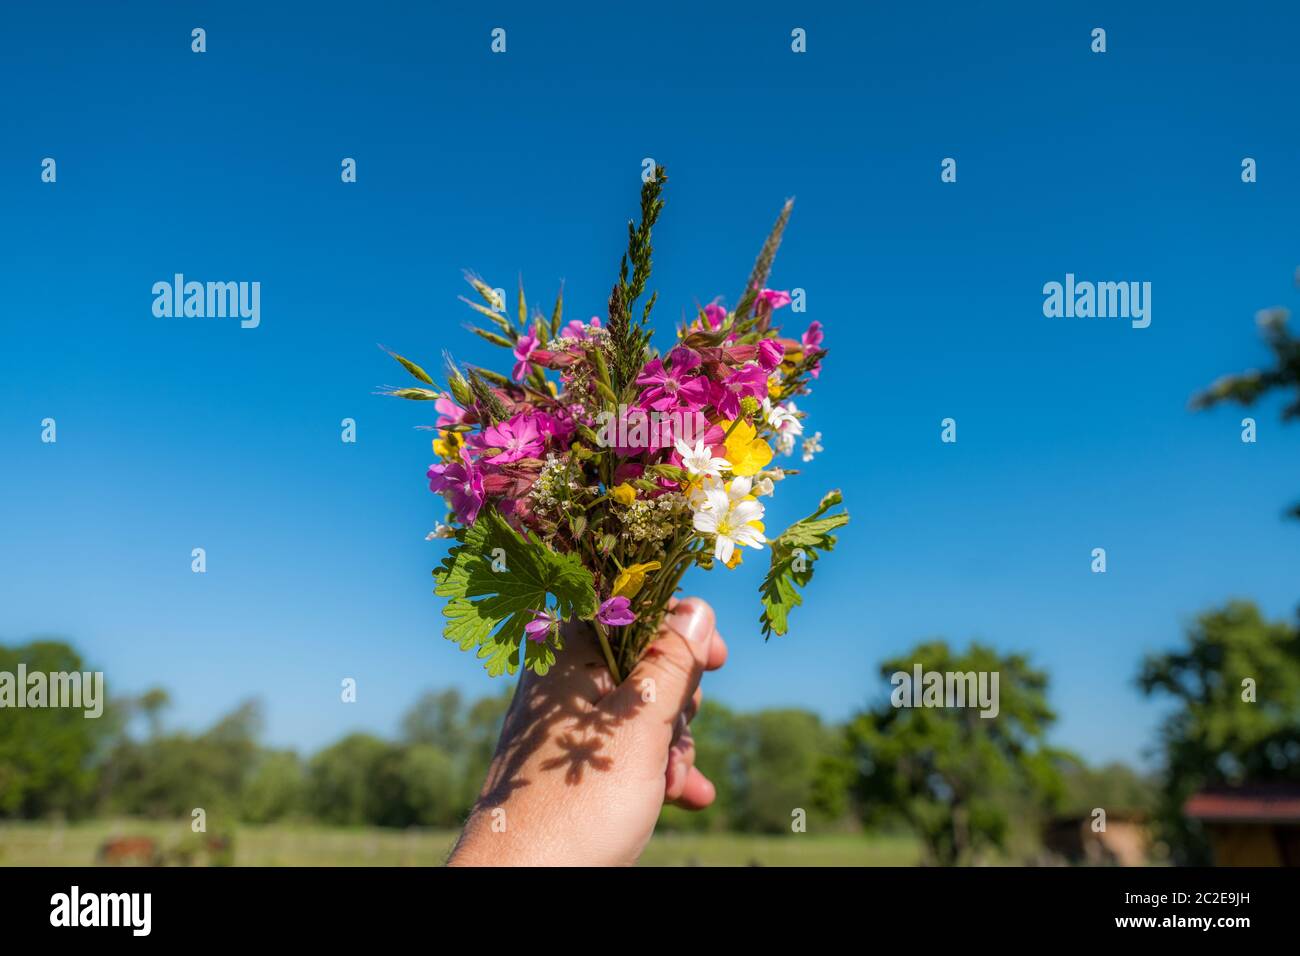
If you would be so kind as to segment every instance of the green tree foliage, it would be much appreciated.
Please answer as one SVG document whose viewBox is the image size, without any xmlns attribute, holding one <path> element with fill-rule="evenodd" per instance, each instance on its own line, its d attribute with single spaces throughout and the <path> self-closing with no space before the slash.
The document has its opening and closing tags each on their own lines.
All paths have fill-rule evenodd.
<svg viewBox="0 0 1300 956">
<path fill-rule="evenodd" d="M 794 810 L 804 810 L 810 829 L 825 829 L 845 816 L 847 779 L 830 771 L 841 756 L 841 738 L 836 728 L 824 724 L 816 714 L 798 709 L 775 709 L 740 715 L 721 705 L 705 700 L 691 727 L 696 744 L 696 765 L 716 785 L 717 797 L 714 806 L 698 814 L 666 808 L 663 822 L 670 828 L 778 833 L 791 833 Z"/>
<path fill-rule="evenodd" d="M 259 752 L 257 741 L 262 722 L 260 705 L 255 701 L 245 701 L 202 734 L 162 733 L 156 711 L 150 716 L 151 735 L 141 741 L 124 735 L 108 755 L 103 772 L 108 808 L 112 812 L 163 818 L 188 817 L 195 807 L 205 808 L 209 815 L 239 813 L 241 795 Z"/>
<path fill-rule="evenodd" d="M 1166 781 L 1161 803 L 1161 831 L 1179 862 L 1208 862 L 1208 850 L 1201 828 L 1180 813 L 1184 802 L 1194 792 L 1205 787 L 1283 780 L 1300 780 L 1300 631 L 1291 623 L 1265 620 L 1255 605 L 1245 601 L 1234 601 L 1201 614 L 1187 631 L 1185 645 L 1178 650 L 1148 656 L 1141 666 L 1137 684 L 1146 695 L 1169 695 L 1178 705 L 1161 726 L 1160 737 L 1165 760 Z M 1247 700 L 1250 685 L 1253 681 L 1254 701 Z"/>
<path fill-rule="evenodd" d="M 894 707 L 888 699 L 852 720 L 847 730 L 850 750 L 856 767 L 855 795 L 866 823 L 905 822 L 924 842 L 933 861 L 945 865 L 973 862 L 987 851 L 1004 849 L 1010 834 L 1012 817 L 1026 808 L 1048 809 L 1062 798 L 1061 753 L 1044 745 L 1044 734 L 1055 718 L 1047 700 L 1048 677 L 1019 655 L 1000 656 L 991 648 L 974 643 L 965 653 L 954 653 L 944 641 L 931 641 L 881 665 L 880 673 L 887 681 L 896 671 L 911 674 L 916 663 L 928 672 L 997 672 L 999 676 L 999 711 L 996 717 L 981 718 L 978 707 Z"/>
<path fill-rule="evenodd" d="M 245 782 L 241 800 L 242 818 L 252 823 L 271 823 L 295 817 L 305 811 L 306 791 L 306 776 L 305 769 L 298 755 L 292 751 L 262 750 L 256 757 L 252 768 Z"/>
<path fill-rule="evenodd" d="M 115 726 L 115 715 L 109 706 L 100 717 L 88 720 L 83 709 L 45 707 L 33 709 L 6 709 L 0 712 L 0 817 L 34 817 L 58 814 L 69 816 L 83 816 L 92 799 L 96 778 L 93 759 Z M 0 646 L 0 670 L 16 675 L 20 663 L 25 664 L 28 672 L 85 672 L 85 663 L 72 647 L 60 641 L 40 640 L 13 647 Z"/>
<path fill-rule="evenodd" d="M 1266 343 L 1273 355 L 1274 361 L 1272 367 L 1262 370 L 1253 370 L 1221 377 L 1207 389 L 1192 398 L 1191 407 L 1198 410 L 1212 407 L 1228 401 L 1249 407 L 1273 392 L 1295 390 L 1295 394 L 1283 409 L 1281 418 L 1285 421 L 1300 417 L 1300 342 L 1287 327 L 1290 312 L 1282 307 L 1260 311 L 1256 319 Z M 1300 504 L 1291 509 L 1292 516 L 1300 517 Z M 1300 283 L 1300 270 L 1296 279 Z"/>
</svg>

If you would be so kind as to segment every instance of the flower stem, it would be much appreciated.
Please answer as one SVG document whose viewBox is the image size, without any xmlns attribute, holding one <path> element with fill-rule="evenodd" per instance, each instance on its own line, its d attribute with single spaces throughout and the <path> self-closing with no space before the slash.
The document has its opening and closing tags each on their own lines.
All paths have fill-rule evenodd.
<svg viewBox="0 0 1300 956">
<path fill-rule="evenodd" d="M 593 619 L 593 624 L 608 666 L 616 684 L 621 684 L 622 680 L 619 669 L 615 661 L 604 626 L 600 621 Z"/>
</svg>

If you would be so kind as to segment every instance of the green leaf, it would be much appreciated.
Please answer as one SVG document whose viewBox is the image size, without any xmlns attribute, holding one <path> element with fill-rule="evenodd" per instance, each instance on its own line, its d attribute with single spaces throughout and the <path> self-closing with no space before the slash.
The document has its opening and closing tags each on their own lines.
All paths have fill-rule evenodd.
<svg viewBox="0 0 1300 956">
<path fill-rule="evenodd" d="M 524 667 L 543 675 L 555 661 L 554 635 L 544 643 L 524 641 L 524 626 L 554 598 L 551 605 L 561 620 L 594 617 L 597 607 L 593 578 L 577 554 L 557 554 L 536 540 L 528 540 L 513 529 L 497 511 L 489 506 L 483 509 L 472 526 L 462 532 L 461 539 L 434 572 L 436 594 L 450 599 L 443 613 L 448 619 L 443 635 L 466 651 L 476 647 L 490 676 L 516 672 L 520 664 L 520 647 L 524 647 Z"/>
<path fill-rule="evenodd" d="M 837 539 L 831 532 L 849 522 L 847 510 L 827 515 L 829 509 L 842 503 L 842 494 L 836 489 L 824 496 L 817 510 L 811 515 L 796 522 L 769 543 L 771 554 L 770 568 L 760 587 L 760 595 L 763 606 L 760 622 L 766 640 L 773 634 L 784 635 L 788 629 L 788 617 L 793 607 L 803 604 L 800 592 L 811 581 L 814 563 L 821 554 L 833 550 Z"/>
</svg>

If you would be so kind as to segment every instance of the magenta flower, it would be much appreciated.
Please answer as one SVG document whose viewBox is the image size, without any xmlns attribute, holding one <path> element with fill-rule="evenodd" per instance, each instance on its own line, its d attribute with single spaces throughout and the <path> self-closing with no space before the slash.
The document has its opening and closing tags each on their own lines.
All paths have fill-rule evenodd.
<svg viewBox="0 0 1300 956">
<path fill-rule="evenodd" d="M 822 330 L 822 325 L 819 321 L 815 320 L 810 323 L 810 325 L 801 338 L 801 342 L 805 349 L 814 349 L 819 348 L 824 338 L 824 334 Z"/>
<path fill-rule="evenodd" d="M 715 303 L 704 307 L 703 311 L 707 322 L 710 329 L 715 330 L 719 329 L 725 320 L 728 311 L 723 307 Z"/>
<path fill-rule="evenodd" d="M 534 611 L 535 616 L 531 621 L 524 625 L 524 629 L 527 639 L 539 643 L 544 643 L 550 630 L 557 622 L 557 618 L 552 614 L 545 611 Z"/>
<path fill-rule="evenodd" d="M 747 396 L 760 400 L 767 394 L 767 372 L 757 364 L 748 363 L 735 371 L 721 383 L 713 383 L 710 398 L 711 403 L 724 418 L 734 420 L 740 416 L 740 400 Z"/>
<path fill-rule="evenodd" d="M 785 356 L 785 349 L 776 338 L 768 338 L 759 343 L 758 352 L 758 363 L 766 371 L 770 372 L 779 367 Z"/>
<path fill-rule="evenodd" d="M 824 337 L 821 323 L 815 320 L 810 323 L 809 327 L 802 337 L 801 341 L 807 355 L 819 350 Z M 810 369 L 810 373 L 813 378 L 819 377 L 820 367 L 820 362 L 816 362 Z"/>
<path fill-rule="evenodd" d="M 624 596 L 615 596 L 602 603 L 597 614 L 597 620 L 605 626 L 617 626 L 631 624 L 636 620 L 636 615 L 630 611 L 630 599 Z"/>
<path fill-rule="evenodd" d="M 465 525 L 473 524 L 484 501 L 483 475 L 470 458 L 467 451 L 462 448 L 460 462 L 436 464 L 430 467 L 427 473 L 430 490 L 443 495 L 452 510 Z"/>
<path fill-rule="evenodd" d="M 702 363 L 699 354 L 683 346 L 678 346 L 669 353 L 666 365 L 663 359 L 657 358 L 648 363 L 637 378 L 636 384 L 648 387 L 641 393 L 639 404 L 660 411 L 681 407 L 697 410 L 704 405 L 708 397 L 707 381 L 699 376 L 687 377 L 688 373 Z"/>
<path fill-rule="evenodd" d="M 539 348 L 539 337 L 535 334 L 531 333 L 522 336 L 517 340 L 514 350 L 516 361 L 513 370 L 513 377 L 515 381 L 523 381 L 529 370 L 529 360 L 533 352 Z"/>
<path fill-rule="evenodd" d="M 524 412 L 507 420 L 488 427 L 478 436 L 472 440 L 475 447 L 480 449 L 495 448 L 501 451 L 483 460 L 490 464 L 497 465 L 510 463 L 523 458 L 537 457 L 543 452 L 544 440 L 539 424 L 539 413 Z"/>
<path fill-rule="evenodd" d="M 442 428 L 460 424 L 464 421 L 467 412 L 454 403 L 449 397 L 439 397 L 435 402 L 435 409 L 439 413 L 436 423 L 438 428 Z"/>
<path fill-rule="evenodd" d="M 601 319 L 597 316 L 593 316 L 589 324 L 585 325 L 580 321 L 575 319 L 570 321 L 565 328 L 564 334 L 569 337 L 584 340 L 588 339 L 591 335 L 592 330 L 601 329 Z"/>
<path fill-rule="evenodd" d="M 788 304 L 792 301 L 791 297 L 788 292 L 784 291 L 774 290 L 765 288 L 759 293 L 758 298 L 760 303 L 766 303 L 767 308 L 774 309 L 782 307 Z"/>
</svg>

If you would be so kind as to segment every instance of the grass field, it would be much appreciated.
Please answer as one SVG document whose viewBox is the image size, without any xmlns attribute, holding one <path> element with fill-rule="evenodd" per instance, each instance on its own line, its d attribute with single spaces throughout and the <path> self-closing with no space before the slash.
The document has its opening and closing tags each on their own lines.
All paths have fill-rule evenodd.
<svg viewBox="0 0 1300 956">
<path fill-rule="evenodd" d="M 642 864 L 658 866 L 689 865 L 722 866 L 765 865 L 804 866 L 912 865 L 919 861 L 917 842 L 906 836 L 815 835 L 763 836 L 664 833 L 656 835 L 643 855 Z M 242 866 L 422 866 L 441 865 L 457 835 L 453 831 L 356 829 L 304 826 L 240 826 L 234 833 L 234 864 Z M 164 849 L 175 847 L 190 837 L 188 821 L 169 822 L 122 820 L 70 824 L 26 823 L 0 823 L 0 866 L 94 865 L 99 846 L 110 837 L 151 837 Z"/>
</svg>

